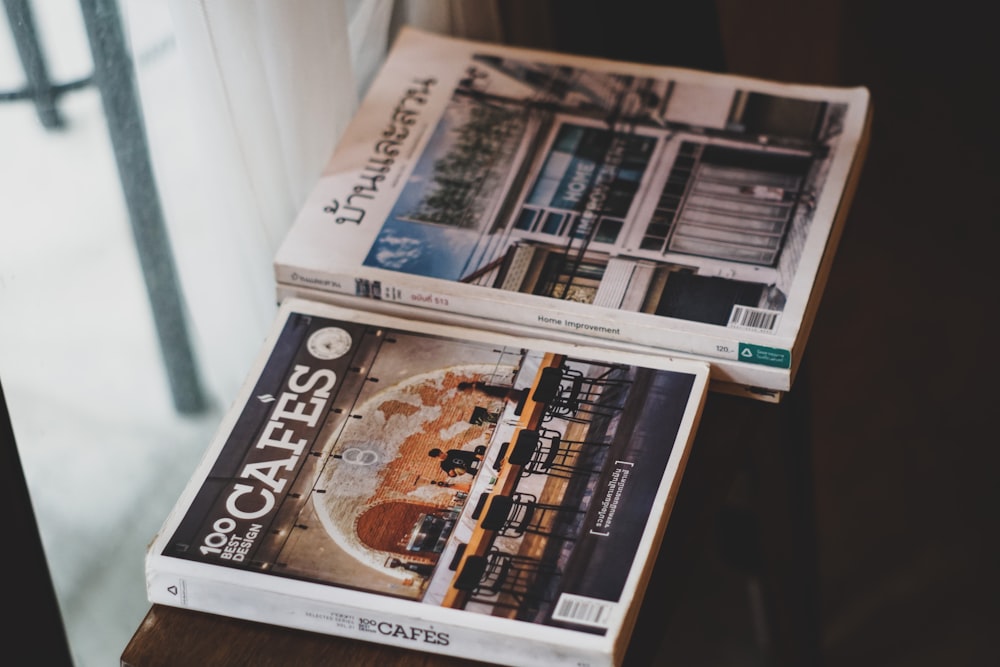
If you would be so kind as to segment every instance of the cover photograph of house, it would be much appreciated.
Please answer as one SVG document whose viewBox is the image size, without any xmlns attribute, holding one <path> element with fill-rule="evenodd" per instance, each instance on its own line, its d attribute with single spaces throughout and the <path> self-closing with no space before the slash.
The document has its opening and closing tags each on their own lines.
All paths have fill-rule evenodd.
<svg viewBox="0 0 1000 667">
<path fill-rule="evenodd" d="M 724 326 L 772 331 L 778 322 L 840 132 L 847 105 L 490 56 L 473 58 L 364 261 L 369 266 Z"/>
</svg>

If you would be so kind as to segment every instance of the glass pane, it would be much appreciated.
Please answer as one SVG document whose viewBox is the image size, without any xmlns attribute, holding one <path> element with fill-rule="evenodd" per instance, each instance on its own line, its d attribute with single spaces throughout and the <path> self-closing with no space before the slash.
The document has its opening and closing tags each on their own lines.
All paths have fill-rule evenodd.
<svg viewBox="0 0 1000 667">
<path fill-rule="evenodd" d="M 746 247 L 736 246 L 683 237 L 675 236 L 670 242 L 670 249 L 674 251 L 751 263 L 766 264 L 773 262 L 774 256 L 773 252 Z"/>
<path fill-rule="evenodd" d="M 557 235 L 559 234 L 566 215 L 561 213 L 546 212 L 541 231 L 548 234 Z"/>
<path fill-rule="evenodd" d="M 776 236 L 763 235 L 703 226 L 689 225 L 681 225 L 676 233 L 680 236 L 751 246 L 773 249 L 777 248 L 780 238 Z"/>
<path fill-rule="evenodd" d="M 717 212 L 694 209 L 686 209 L 682 216 L 684 221 L 734 229 L 775 234 L 780 234 L 786 224 L 784 219 L 773 220 L 733 216 Z"/>
<path fill-rule="evenodd" d="M 537 215 L 537 211 L 526 207 L 521 210 L 515 223 L 515 228 L 523 230 L 531 230 Z"/>
<path fill-rule="evenodd" d="M 709 210 L 725 211 L 753 216 L 783 219 L 787 216 L 789 207 L 785 205 L 773 205 L 761 204 L 744 201 L 729 201 L 713 197 L 699 196 L 693 196 L 688 199 L 688 206 L 695 206 Z"/>
<path fill-rule="evenodd" d="M 623 221 L 619 219 L 607 218 L 602 218 L 599 223 L 597 232 L 595 236 L 595 241 L 603 243 L 614 244 L 623 226 Z"/>
<path fill-rule="evenodd" d="M 801 180 L 799 176 L 792 174 L 743 169 L 745 168 L 719 166 L 703 163 L 698 172 L 699 178 L 703 178 L 753 185 L 767 185 L 797 190 Z"/>
<path fill-rule="evenodd" d="M 53 85 L 75 84 L 55 100 L 65 126 L 55 131 L 42 126 L 30 100 L 0 101 L 0 178 L 4 184 L 0 215 L 0 372 L 20 456 L 75 663 L 81 666 L 118 664 L 121 652 L 148 609 L 142 571 L 145 546 L 159 528 L 215 430 L 219 416 L 213 411 L 184 417 L 175 410 L 111 142 L 111 131 L 98 90 L 88 79 L 94 69 L 85 25 L 78 0 L 31 2 L 39 42 Z M 150 0 L 127 7 L 122 0 L 122 30 L 132 18 L 140 28 L 134 35 L 137 67 L 153 70 L 173 93 L 158 100 L 169 115 L 183 87 L 173 78 L 179 65 L 165 0 Z M 0 90 L 24 87 L 24 73 L 6 19 L 0 29 Z M 174 150 L 183 150 L 185 143 L 176 139 L 179 116 L 173 116 Z"/>
</svg>

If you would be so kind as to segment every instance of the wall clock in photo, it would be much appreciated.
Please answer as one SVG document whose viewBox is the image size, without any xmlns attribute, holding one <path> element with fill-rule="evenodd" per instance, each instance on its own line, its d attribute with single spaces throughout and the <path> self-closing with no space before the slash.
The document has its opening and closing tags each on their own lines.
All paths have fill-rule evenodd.
<svg viewBox="0 0 1000 667">
<path fill-rule="evenodd" d="M 324 327 L 311 334 L 307 341 L 307 349 L 315 358 L 323 360 L 331 360 L 341 357 L 351 349 L 352 339 L 350 335 L 345 329 L 338 327 Z"/>
</svg>

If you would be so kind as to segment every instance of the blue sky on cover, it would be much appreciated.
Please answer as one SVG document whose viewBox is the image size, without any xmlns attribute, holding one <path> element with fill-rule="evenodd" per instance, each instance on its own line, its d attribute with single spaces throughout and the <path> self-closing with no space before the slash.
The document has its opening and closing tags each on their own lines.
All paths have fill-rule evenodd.
<svg viewBox="0 0 1000 667">
<path fill-rule="evenodd" d="M 452 104 L 442 116 L 374 242 L 364 262 L 368 266 L 437 278 L 459 280 L 466 271 L 466 266 L 480 236 L 479 231 L 453 228 L 445 225 L 414 222 L 400 218 L 415 210 L 431 184 L 435 161 L 449 150 L 453 139 L 451 131 L 466 120 L 467 111 L 465 105 Z"/>
</svg>

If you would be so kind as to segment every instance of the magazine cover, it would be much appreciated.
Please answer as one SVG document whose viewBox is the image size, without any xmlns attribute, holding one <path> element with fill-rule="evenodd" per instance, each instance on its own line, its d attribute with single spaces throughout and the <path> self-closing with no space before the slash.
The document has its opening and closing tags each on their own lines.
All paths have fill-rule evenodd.
<svg viewBox="0 0 1000 667">
<path fill-rule="evenodd" d="M 723 380 L 732 367 L 769 389 L 788 390 L 822 285 L 857 178 L 868 136 L 868 90 L 788 85 L 738 77 L 569 56 L 459 40 L 404 28 L 383 68 L 276 256 L 277 282 L 483 318 L 510 320 L 548 331 L 568 331 L 607 341 L 627 342 L 715 359 Z"/>
<path fill-rule="evenodd" d="M 604 350 L 451 328 L 292 299 L 285 301 L 259 361 L 180 500 L 147 551 L 147 585 L 150 601 L 287 626 L 512 665 L 619 665 L 681 477 L 706 392 L 708 365 Z"/>
</svg>

